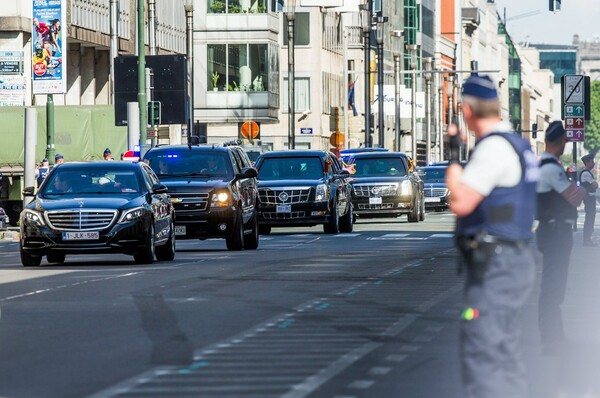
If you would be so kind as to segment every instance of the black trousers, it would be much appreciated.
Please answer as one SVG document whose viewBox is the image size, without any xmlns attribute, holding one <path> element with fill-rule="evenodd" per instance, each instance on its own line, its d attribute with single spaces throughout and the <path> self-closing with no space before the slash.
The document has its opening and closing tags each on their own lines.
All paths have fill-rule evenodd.
<svg viewBox="0 0 600 398">
<path fill-rule="evenodd" d="M 572 226 L 566 223 L 540 223 L 536 233 L 538 248 L 542 254 L 542 276 L 539 303 L 539 316 L 538 321 L 542 343 L 548 345 L 559 344 L 565 341 L 565 336 L 560 305 L 563 303 L 566 290 L 568 271 L 573 243 Z"/>
<path fill-rule="evenodd" d="M 589 242 L 593 233 L 596 215 L 596 197 L 588 195 L 584 198 L 585 218 L 583 232 L 583 236 L 584 242 Z"/>
</svg>

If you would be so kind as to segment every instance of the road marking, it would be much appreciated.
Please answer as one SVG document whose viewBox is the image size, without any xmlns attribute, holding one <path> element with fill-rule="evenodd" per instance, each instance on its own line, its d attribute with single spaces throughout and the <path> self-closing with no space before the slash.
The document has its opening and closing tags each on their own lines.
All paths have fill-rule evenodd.
<svg viewBox="0 0 600 398">
<path fill-rule="evenodd" d="M 392 362 L 403 362 L 408 356 L 409 355 L 403 354 L 389 354 L 385 359 L 385 361 Z"/>
<path fill-rule="evenodd" d="M 375 366 L 377 367 L 373 367 L 367 372 L 371 375 L 385 375 L 389 373 L 392 369 L 391 367 L 387 367 Z"/>
<path fill-rule="evenodd" d="M 39 278 L 64 274 L 69 273 L 76 272 L 76 270 L 68 270 L 34 269 L 21 270 L 0 270 L 0 284 L 10 283 Z"/>
<path fill-rule="evenodd" d="M 432 238 L 453 238 L 454 236 L 454 234 L 448 234 L 441 233 L 437 234 L 433 234 L 429 236 Z"/>
<path fill-rule="evenodd" d="M 372 386 L 375 382 L 372 380 L 356 380 L 346 386 L 349 388 L 354 389 L 367 389 Z"/>
</svg>

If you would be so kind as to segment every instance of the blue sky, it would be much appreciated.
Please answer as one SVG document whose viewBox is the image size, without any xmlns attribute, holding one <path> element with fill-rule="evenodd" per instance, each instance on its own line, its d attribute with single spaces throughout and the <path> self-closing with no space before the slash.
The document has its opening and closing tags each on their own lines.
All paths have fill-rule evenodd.
<svg viewBox="0 0 600 398">
<path fill-rule="evenodd" d="M 596 36 L 600 41 L 600 0 L 562 0 L 562 7 L 561 11 L 553 13 L 548 10 L 549 0 L 495 0 L 500 15 L 502 16 L 506 6 L 507 27 L 512 39 L 518 42 L 527 41 L 531 43 L 562 44 L 571 44 L 574 33 L 579 35 L 581 40 L 591 41 Z"/>
</svg>

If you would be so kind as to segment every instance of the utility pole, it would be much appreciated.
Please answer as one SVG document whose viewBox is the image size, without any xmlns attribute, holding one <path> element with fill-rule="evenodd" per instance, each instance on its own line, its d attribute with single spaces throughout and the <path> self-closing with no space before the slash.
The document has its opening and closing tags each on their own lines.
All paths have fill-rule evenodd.
<svg viewBox="0 0 600 398">
<path fill-rule="evenodd" d="M 54 139 L 55 135 L 54 124 L 54 109 L 53 94 L 47 94 L 46 113 L 46 117 L 47 139 L 46 157 L 50 162 L 54 162 L 55 150 L 55 144 Z"/>
<path fill-rule="evenodd" d="M 111 103 L 114 104 L 115 102 L 115 79 L 114 77 L 115 69 L 114 67 L 115 59 L 118 55 L 118 0 L 110 0 L 110 83 Z"/>
<path fill-rule="evenodd" d="M 137 0 L 138 2 L 137 24 L 138 28 L 138 94 L 137 96 L 138 100 L 140 123 L 140 146 L 141 156 L 144 155 L 147 144 L 147 103 L 145 77 L 145 56 L 144 33 L 144 17 L 145 13 L 144 6 L 145 0 Z"/>
</svg>

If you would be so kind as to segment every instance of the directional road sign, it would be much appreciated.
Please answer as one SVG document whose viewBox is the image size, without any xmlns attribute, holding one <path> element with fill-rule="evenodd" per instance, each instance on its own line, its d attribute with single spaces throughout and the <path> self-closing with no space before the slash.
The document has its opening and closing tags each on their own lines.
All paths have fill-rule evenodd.
<svg viewBox="0 0 600 398">
<path fill-rule="evenodd" d="M 581 104 L 577 104 L 575 105 L 565 105 L 564 109 L 564 113 L 565 117 L 584 117 L 585 113 L 585 106 Z"/>
<path fill-rule="evenodd" d="M 566 131 L 567 142 L 584 142 L 585 136 L 585 131 L 582 127 L 582 129 L 571 129 L 567 128 Z"/>
</svg>

